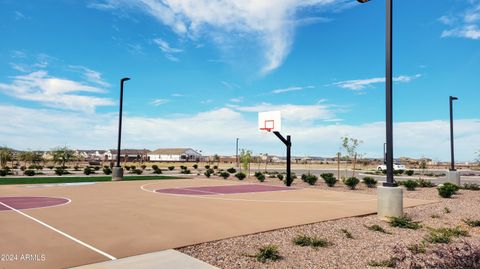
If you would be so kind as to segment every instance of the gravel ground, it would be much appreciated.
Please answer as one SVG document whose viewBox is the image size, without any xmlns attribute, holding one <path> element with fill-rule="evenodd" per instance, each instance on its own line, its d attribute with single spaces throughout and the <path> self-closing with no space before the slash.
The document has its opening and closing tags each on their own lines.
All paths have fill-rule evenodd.
<svg viewBox="0 0 480 269">
<path fill-rule="evenodd" d="M 404 197 L 435 200 L 437 203 L 405 209 L 405 213 L 412 217 L 413 221 L 420 221 L 423 227 L 418 230 L 413 230 L 390 227 L 388 223 L 378 220 L 376 216 L 356 217 L 299 226 L 200 244 L 179 249 L 179 251 L 204 261 L 220 268 L 370 268 L 367 263 L 372 260 L 379 261 L 389 259 L 393 253 L 393 246 L 408 246 L 421 243 L 429 228 L 451 227 L 460 226 L 469 232 L 469 237 L 461 238 L 453 241 L 465 240 L 476 244 L 480 244 L 480 228 L 473 228 L 466 225 L 461 219 L 468 219 L 480 220 L 480 192 L 474 191 L 461 190 L 451 199 L 439 198 L 436 188 L 420 188 L 415 191 L 404 191 Z M 257 253 L 258 248 L 269 244 L 277 245 L 282 259 L 274 262 L 260 263 L 250 255 Z M 298 235 L 307 235 L 325 239 L 333 243 L 331 247 L 321 248 L 301 247 L 293 244 L 292 239 Z M 350 191 L 341 182 L 335 188 L 328 188 L 324 183 L 319 181 L 313 188 L 326 189 L 337 191 Z M 368 230 L 365 225 L 370 226 L 374 224 L 379 225 L 392 234 L 386 234 Z M 375 194 L 377 189 L 366 188 L 362 183 L 355 192 Z M 292 186 L 299 187 L 310 187 L 297 178 Z M 263 184 L 283 184 L 279 180 L 268 178 Z M 347 239 L 341 229 L 346 229 L 353 235 L 353 239 Z M 256 182 L 255 178 L 249 178 L 245 182 Z M 434 249 L 436 245 L 427 245 L 427 249 Z"/>
</svg>

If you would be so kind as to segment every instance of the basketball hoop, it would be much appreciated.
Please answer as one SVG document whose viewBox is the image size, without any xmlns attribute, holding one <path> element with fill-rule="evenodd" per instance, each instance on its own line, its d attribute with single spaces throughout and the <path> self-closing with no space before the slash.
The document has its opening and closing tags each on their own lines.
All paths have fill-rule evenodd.
<svg viewBox="0 0 480 269">
<path fill-rule="evenodd" d="M 258 130 L 262 133 L 264 134 L 281 130 L 281 115 L 279 111 L 272 111 L 268 112 L 261 112 L 259 113 L 258 124 Z"/>
</svg>

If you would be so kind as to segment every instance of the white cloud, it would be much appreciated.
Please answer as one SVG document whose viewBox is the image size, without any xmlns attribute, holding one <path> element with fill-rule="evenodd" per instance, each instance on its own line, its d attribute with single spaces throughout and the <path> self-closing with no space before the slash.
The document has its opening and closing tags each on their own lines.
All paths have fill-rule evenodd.
<svg viewBox="0 0 480 269">
<path fill-rule="evenodd" d="M 330 6 L 337 9 L 345 1 L 331 0 L 293 0 L 271 1 L 245 0 L 143 0 L 136 1 L 118 0 L 105 0 L 90 6 L 102 9 L 118 9 L 124 7 L 142 10 L 155 18 L 160 22 L 168 26 L 181 37 L 188 37 L 195 40 L 200 36 L 206 35 L 220 46 L 228 44 L 227 40 L 240 36 L 248 37 L 252 40 L 258 40 L 263 50 L 264 62 L 261 71 L 264 74 L 271 72 L 280 66 L 289 52 L 292 45 L 294 31 L 299 19 L 296 18 L 298 11 L 304 9 Z M 312 20 L 308 22 L 322 21 L 317 18 L 317 21 Z"/>
<path fill-rule="evenodd" d="M 232 98 L 228 101 L 235 103 L 240 103 L 244 101 L 244 98 L 242 97 L 238 97 L 236 98 Z"/>
<path fill-rule="evenodd" d="M 318 103 L 313 105 L 297 105 L 289 104 L 275 105 L 267 103 L 263 103 L 255 106 L 230 106 L 232 109 L 243 112 L 253 112 L 276 111 L 282 111 L 282 117 L 284 120 L 302 122 L 320 120 L 327 120 L 332 119 L 336 117 L 335 112 L 331 106 Z"/>
<path fill-rule="evenodd" d="M 469 7 L 465 10 L 454 15 L 442 16 L 439 20 L 444 24 L 449 26 L 449 29 L 444 30 L 441 35 L 442 38 L 449 37 L 456 37 L 469 39 L 476 40 L 480 40 L 480 1 L 476 0 L 469 0 Z"/>
<path fill-rule="evenodd" d="M 374 84 L 383 83 L 385 83 L 385 78 L 383 77 L 380 77 L 376 78 L 364 79 L 356 80 L 352 80 L 342 81 L 334 83 L 332 84 L 342 88 L 353 90 L 362 90 L 368 87 L 370 87 Z M 393 80 L 395 82 L 401 82 L 405 83 L 410 82 L 415 79 L 419 78 L 422 76 L 419 74 L 417 74 L 413 76 L 407 76 L 401 75 L 403 76 L 394 77 Z"/>
<path fill-rule="evenodd" d="M 110 84 L 103 80 L 102 78 L 102 74 L 96 71 L 90 69 L 83 66 L 79 66 L 71 65 L 69 66 L 71 69 L 83 71 L 82 72 L 83 74 L 86 79 L 91 82 L 104 87 L 110 87 Z"/>
<path fill-rule="evenodd" d="M 159 106 L 167 103 L 170 101 L 167 99 L 156 99 L 154 100 L 150 103 L 156 106 Z"/>
<path fill-rule="evenodd" d="M 184 50 L 172 47 L 171 47 L 169 43 L 159 38 L 157 38 L 152 41 L 160 48 L 160 49 L 164 54 L 166 58 L 170 60 L 171 61 L 177 62 L 180 60 L 173 54 L 176 54 L 182 52 Z"/>
<path fill-rule="evenodd" d="M 128 114 L 124 115 L 123 146 L 128 148 L 189 147 L 202 150 L 207 154 L 233 154 L 233 142 L 236 137 L 240 138 L 242 147 L 250 149 L 256 153 L 267 152 L 271 154 L 284 155 L 284 149 L 274 135 L 263 135 L 258 132 L 256 118 L 252 118 L 232 108 L 221 108 L 214 110 L 171 118 L 165 117 L 133 117 Z M 59 145 L 67 145 L 74 148 L 86 148 L 107 149 L 116 147 L 116 134 L 118 126 L 117 114 L 85 114 L 75 112 L 25 108 L 16 106 L 0 105 L 0 115 L 10 115 L 2 119 L 2 128 L 0 128 L 0 141 L 8 146 L 20 149 L 49 149 Z M 323 124 L 313 123 L 307 125 L 292 121 L 283 125 L 283 133 L 292 135 L 293 145 L 292 152 L 293 156 L 334 156 L 340 147 L 340 137 L 345 136 L 354 137 L 365 141 L 358 150 L 370 157 L 381 157 L 386 125 L 382 121 L 358 125 L 340 124 L 342 123 Z M 399 122 L 394 124 L 394 153 L 396 157 L 404 156 L 417 157 L 427 156 L 434 159 L 449 160 L 449 120 L 437 120 L 421 122 Z M 460 119 L 455 121 L 456 146 L 457 160 L 462 161 L 470 161 L 474 159 L 474 153 L 480 149 L 480 119 Z"/>
<path fill-rule="evenodd" d="M 46 71 L 37 71 L 24 75 L 14 76 L 11 84 L 0 83 L 0 89 L 3 93 L 19 99 L 38 102 L 46 106 L 64 109 L 88 112 L 92 114 L 97 106 L 105 106 L 112 105 L 113 101 L 109 99 L 86 95 L 74 94 L 83 92 L 92 93 L 105 93 L 103 89 L 96 87 L 87 85 L 80 82 L 49 76 Z"/>
<path fill-rule="evenodd" d="M 273 90 L 272 93 L 277 94 L 290 92 L 295 91 L 300 91 L 306 89 L 311 89 L 316 87 L 309 85 L 311 86 L 300 87 L 302 86 L 293 86 L 286 88 L 282 88 Z"/>
</svg>

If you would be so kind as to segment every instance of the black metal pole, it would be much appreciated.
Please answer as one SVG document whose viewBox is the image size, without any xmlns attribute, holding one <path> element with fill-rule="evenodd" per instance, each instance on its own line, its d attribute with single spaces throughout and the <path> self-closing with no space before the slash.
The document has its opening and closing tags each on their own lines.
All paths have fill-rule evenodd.
<svg viewBox="0 0 480 269">
<path fill-rule="evenodd" d="M 236 138 L 236 167 L 239 167 L 239 157 L 238 152 L 239 138 Z"/>
<path fill-rule="evenodd" d="M 383 186 L 391 187 L 396 186 L 394 178 L 393 163 L 394 161 L 393 154 L 393 87 L 392 83 L 393 79 L 393 69 L 392 65 L 393 59 L 393 52 L 392 54 L 393 46 L 393 5 L 392 0 L 386 0 L 386 135 L 387 151 L 386 156 L 387 176 L 386 181 Z"/>
<path fill-rule="evenodd" d="M 286 159 L 287 164 L 286 171 L 287 174 L 286 175 L 287 186 L 290 186 L 292 182 L 291 171 L 291 136 L 289 135 L 287 135 L 287 152 L 286 156 L 287 160 Z"/>
<path fill-rule="evenodd" d="M 454 147 L 454 140 L 453 113 L 453 101 L 459 99 L 456 97 L 451 96 L 449 97 L 450 115 L 450 135 L 451 153 L 451 166 L 450 171 L 456 171 L 455 166 Z"/>
<path fill-rule="evenodd" d="M 287 152 L 286 153 L 287 156 L 285 157 L 287 158 L 286 163 L 287 164 L 286 171 L 286 182 L 285 180 L 286 186 L 291 186 L 292 182 L 291 171 L 291 144 L 292 146 L 291 140 L 291 136 L 289 135 L 288 134 L 286 139 L 277 131 L 272 132 L 286 145 Z"/>
<path fill-rule="evenodd" d="M 118 136 L 117 155 L 117 160 L 116 167 L 120 167 L 120 160 L 121 144 L 121 140 L 122 122 L 123 102 L 123 92 L 124 82 L 130 80 L 130 78 L 122 78 L 120 82 L 120 96 L 119 115 L 119 121 Z"/>
</svg>

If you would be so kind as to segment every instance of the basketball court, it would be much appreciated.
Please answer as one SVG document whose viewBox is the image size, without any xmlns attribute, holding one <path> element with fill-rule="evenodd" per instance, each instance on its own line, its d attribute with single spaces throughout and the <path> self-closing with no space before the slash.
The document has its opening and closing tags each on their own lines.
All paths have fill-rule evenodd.
<svg viewBox="0 0 480 269">
<path fill-rule="evenodd" d="M 7 268 L 64 268 L 110 260 L 253 233 L 328 220 L 376 213 L 376 196 L 347 192 L 337 192 L 306 188 L 290 188 L 262 183 L 254 184 L 237 181 L 199 178 L 175 180 L 108 182 L 89 184 L 47 184 L 38 186 L 14 185 L 0 187 L 0 244 L 2 253 L 19 255 L 28 254 L 30 259 L 1 264 Z M 431 201 L 405 199 L 405 206 L 421 205 Z"/>
</svg>

